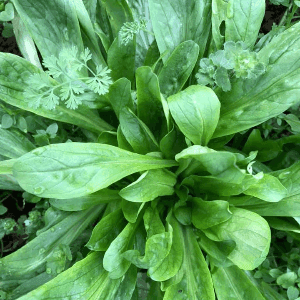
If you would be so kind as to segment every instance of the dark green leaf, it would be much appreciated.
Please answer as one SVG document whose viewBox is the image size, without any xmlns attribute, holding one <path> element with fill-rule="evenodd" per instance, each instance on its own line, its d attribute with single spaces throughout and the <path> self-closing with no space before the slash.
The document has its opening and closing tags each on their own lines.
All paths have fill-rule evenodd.
<svg viewBox="0 0 300 300">
<path fill-rule="evenodd" d="M 244 300 L 251 300 L 255 299 L 260 300 L 265 300 L 265 299 L 260 292 L 256 287 L 250 280 L 245 273 L 236 266 L 232 266 L 225 268 L 217 268 L 212 272 L 212 276 L 216 293 L 219 300 L 235 300 L 239 299 Z"/>
<path fill-rule="evenodd" d="M 149 129 L 144 122 L 143 122 L 129 109 L 126 107 L 121 110 L 119 117 L 120 119 L 120 125 L 123 133 L 126 139 L 136 153 L 142 154 L 146 154 L 150 152 L 154 152 L 158 150 L 158 145 L 156 140 L 152 133 Z"/>
<path fill-rule="evenodd" d="M 262 23 L 265 11 L 265 0 L 253 0 L 249 1 L 237 0 L 233 2 L 229 2 L 221 0 L 213 0 L 212 5 L 212 28 L 213 38 L 217 49 L 220 49 L 225 41 L 235 41 L 233 42 L 244 41 L 248 48 L 252 48 L 256 42 L 258 33 Z M 222 32 L 222 26 L 225 26 L 225 32 Z"/>
<path fill-rule="evenodd" d="M 25 136 L 16 131 L 10 131 L 2 129 L 0 129 L 0 154 L 6 157 L 11 158 L 17 158 L 34 149 L 35 147 Z"/>
<path fill-rule="evenodd" d="M 164 120 L 165 120 L 160 91 L 158 79 L 156 75 L 152 71 L 150 67 L 143 66 L 137 69 L 136 72 L 137 99 L 137 112 L 138 116 L 149 128 L 155 135 L 157 137 L 159 137 L 161 127 Z"/>
<path fill-rule="evenodd" d="M 109 89 L 109 93 L 107 94 L 107 98 L 108 98 L 115 112 L 117 117 L 119 118 L 120 113 L 124 107 L 127 107 L 133 111 L 135 111 L 134 105 L 131 94 L 131 84 L 129 80 L 125 78 L 121 78 L 115 82 L 111 85 Z"/>
<path fill-rule="evenodd" d="M 108 50 L 107 57 L 107 63 L 110 70 L 111 68 L 111 76 L 114 81 L 124 77 L 132 82 L 134 77 L 135 59 L 135 39 L 131 41 L 126 45 L 121 44 L 118 36 L 112 44 Z"/>
<path fill-rule="evenodd" d="M 178 46 L 174 50 L 164 65 L 158 76 L 161 93 L 162 93 L 168 96 L 175 94 L 180 91 L 191 74 L 194 68 L 198 58 L 199 50 L 199 46 L 192 41 L 185 41 Z"/>
<path fill-rule="evenodd" d="M 94 228 L 91 236 L 88 242 L 85 246 L 89 248 L 90 250 L 95 251 L 106 251 L 109 247 L 112 242 L 118 235 L 122 231 L 126 224 L 126 221 L 123 216 L 122 210 L 118 209 L 102 218 Z"/>
<path fill-rule="evenodd" d="M 206 42 L 210 31 L 206 29 L 211 26 L 211 1 L 193 0 L 149 0 L 150 15 L 156 40 L 161 54 L 167 50 L 170 51 L 168 55 L 163 58 L 164 62 L 176 47 L 181 43 L 185 41 L 192 40 L 200 46 L 200 57 L 202 57 L 206 47 Z"/>
</svg>

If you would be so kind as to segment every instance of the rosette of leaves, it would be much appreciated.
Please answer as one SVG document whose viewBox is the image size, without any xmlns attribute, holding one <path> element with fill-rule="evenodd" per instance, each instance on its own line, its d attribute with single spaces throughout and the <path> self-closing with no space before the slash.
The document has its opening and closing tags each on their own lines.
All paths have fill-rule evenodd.
<svg viewBox="0 0 300 300">
<path fill-rule="evenodd" d="M 43 58 L 45 71 L 25 59 L 0 52 L 0 97 L 4 103 L 58 122 L 52 134 L 59 135 L 66 122 L 81 130 L 87 138 L 34 148 L 30 146 L 31 135 L 20 137 L 4 128 L 3 143 L 10 151 L 10 156 L 1 155 L 0 170 L 2 188 L 21 190 L 40 199 L 46 199 L 51 203 L 44 216 L 44 225 L 25 246 L 0 260 L 0 289 L 11 299 L 28 300 L 47 299 L 138 300 L 141 274 L 147 273 L 149 287 L 147 299 L 191 299 L 195 300 L 266 299 L 270 293 L 278 298 L 277 292 L 254 283 L 248 274 L 265 260 L 269 251 L 272 227 L 300 230 L 294 221 L 299 215 L 299 162 L 282 169 L 264 159 L 266 154 L 260 146 L 261 137 L 256 131 L 238 145 L 228 142 L 242 133 L 280 114 L 300 100 L 299 23 L 279 34 L 255 54 L 241 45 L 246 40 L 254 40 L 261 24 L 249 5 L 245 19 L 244 1 L 232 8 L 233 19 L 239 18 L 238 29 L 245 29 L 245 21 L 252 28 L 236 42 L 227 42 L 223 49 L 203 58 L 206 48 L 213 49 L 209 42 L 212 19 L 216 18 L 210 1 L 175 1 L 148 0 L 155 40 L 147 50 L 144 65 L 136 68 L 136 38 L 122 40 L 121 30 L 135 20 L 127 1 L 97 1 L 94 10 L 89 6 L 87 11 L 82 1 L 55 0 L 55 10 L 52 2 L 41 0 L 49 20 L 44 19 L 34 0 L 14 1 L 16 9 L 28 28 Z M 190 84 L 195 81 L 194 70 L 199 59 L 209 75 L 222 89 Z M 49 35 L 44 23 L 49 21 L 56 30 Z M 102 102 L 102 106 L 79 105 L 85 101 Z M 224 40 L 231 41 L 234 33 L 226 30 Z M 96 18 L 101 30 L 94 31 L 92 17 Z M 281 217 L 275 224 L 270 217 Z"/>
<path fill-rule="evenodd" d="M 224 50 L 219 50 L 216 52 L 209 55 L 209 58 L 202 58 L 200 61 L 200 68 L 196 76 L 198 84 L 203 85 L 210 85 L 211 87 L 218 86 L 225 92 L 231 90 L 231 82 L 234 78 L 253 79 L 257 78 L 265 72 L 265 65 L 258 60 L 258 53 L 247 50 L 246 48 L 246 44 L 242 42 L 237 42 L 229 41 L 224 44 Z"/>
</svg>

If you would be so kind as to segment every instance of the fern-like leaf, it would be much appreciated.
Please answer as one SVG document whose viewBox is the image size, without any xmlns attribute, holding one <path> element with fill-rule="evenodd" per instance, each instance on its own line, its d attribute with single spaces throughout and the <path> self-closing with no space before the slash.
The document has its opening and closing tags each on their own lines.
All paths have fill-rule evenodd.
<svg viewBox="0 0 300 300">
<path fill-rule="evenodd" d="M 41 106 L 49 110 L 54 109 L 59 103 L 59 99 L 65 102 L 66 106 L 71 109 L 76 109 L 82 103 L 81 94 L 87 91 L 92 91 L 100 95 L 106 94 L 112 81 L 109 75 L 111 71 L 107 67 L 97 66 L 95 72 L 87 65 L 88 61 L 92 59 L 92 55 L 89 49 L 85 49 L 79 56 L 77 47 L 73 46 L 71 49 L 63 49 L 58 58 L 51 56 L 45 59 L 43 65 L 49 70 L 44 73 L 33 74 L 29 79 L 29 85 L 24 94 L 31 107 L 37 108 Z M 83 68 L 85 68 L 85 73 L 90 73 L 93 77 L 80 77 L 79 71 Z M 52 81 L 50 75 L 57 80 L 58 81 Z"/>
</svg>

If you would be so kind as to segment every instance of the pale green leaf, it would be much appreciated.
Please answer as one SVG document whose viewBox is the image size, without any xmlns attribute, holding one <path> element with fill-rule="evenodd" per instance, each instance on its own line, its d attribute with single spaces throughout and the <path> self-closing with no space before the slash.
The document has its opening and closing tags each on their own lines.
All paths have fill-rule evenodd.
<svg viewBox="0 0 300 300">
<path fill-rule="evenodd" d="M 67 199 L 87 195 L 107 187 L 111 184 L 133 173 L 153 169 L 175 166 L 177 164 L 173 161 L 163 160 L 148 156 L 144 156 L 123 150 L 113 146 L 93 143 L 67 143 L 63 144 L 55 144 L 39 148 L 20 157 L 14 166 L 13 171 L 15 177 L 20 185 L 28 192 L 44 197 L 62 199 Z"/>
</svg>

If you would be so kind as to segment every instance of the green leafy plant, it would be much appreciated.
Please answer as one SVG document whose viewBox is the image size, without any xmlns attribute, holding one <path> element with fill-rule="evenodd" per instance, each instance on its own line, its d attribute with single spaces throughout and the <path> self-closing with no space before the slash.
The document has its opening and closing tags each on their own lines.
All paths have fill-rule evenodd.
<svg viewBox="0 0 300 300">
<path fill-rule="evenodd" d="M 12 23 L 24 58 L 0 52 L 0 159 L 0 186 L 2 190 L 23 191 L 24 201 L 36 204 L 35 209 L 20 221 L 28 238 L 27 245 L 0 259 L 0 298 L 5 299 L 35 300 L 52 299 L 121 300 L 152 299 L 175 300 L 282 299 L 282 291 L 259 279 L 276 278 L 277 285 L 286 290 L 287 297 L 294 300 L 298 297 L 296 285 L 299 276 L 294 269 L 267 272 L 272 229 L 296 233 L 299 229 L 300 163 L 287 156 L 282 160 L 281 154 L 297 149 L 299 142 L 297 106 L 299 102 L 300 62 L 300 23 L 294 23 L 291 13 L 271 35 L 258 36 L 265 10 L 265 1 L 173 0 L 47 1 L 13 0 L 15 15 Z M 0 235 L 7 235 L 18 227 L 14 220 L 6 218 L 0 225 Z M 279 127 L 264 131 L 275 119 Z M 275 141 L 272 134 L 283 134 Z M 287 128 L 291 134 L 284 134 Z"/>
</svg>

